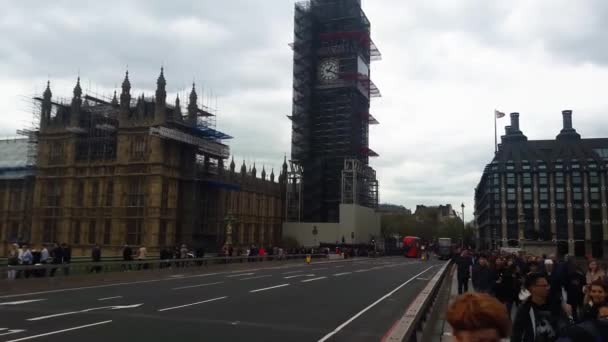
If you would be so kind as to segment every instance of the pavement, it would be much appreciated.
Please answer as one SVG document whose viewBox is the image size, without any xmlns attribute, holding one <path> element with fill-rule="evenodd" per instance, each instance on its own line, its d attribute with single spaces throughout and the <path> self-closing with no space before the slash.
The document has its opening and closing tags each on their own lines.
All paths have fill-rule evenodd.
<svg viewBox="0 0 608 342">
<path fill-rule="evenodd" d="M 0 295 L 0 341 L 121 341 L 286 341 L 379 341 L 437 271 L 444 262 L 411 260 L 400 257 L 342 261 L 317 261 L 310 265 L 293 264 L 214 272 L 161 275 L 157 278 L 115 283 L 102 281 L 95 285 L 56 289 L 52 288 L 36 292 Z"/>
</svg>

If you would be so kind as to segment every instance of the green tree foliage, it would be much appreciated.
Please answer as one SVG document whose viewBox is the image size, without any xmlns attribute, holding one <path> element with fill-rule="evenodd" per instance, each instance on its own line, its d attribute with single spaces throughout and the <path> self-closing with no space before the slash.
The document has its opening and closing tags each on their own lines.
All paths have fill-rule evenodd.
<svg viewBox="0 0 608 342">
<path fill-rule="evenodd" d="M 430 210 L 421 213 L 417 218 L 415 215 L 401 214 L 391 214 L 382 216 L 381 224 L 382 234 L 386 237 L 396 234 L 403 236 L 417 236 L 423 239 L 430 240 L 447 237 L 452 238 L 455 243 L 460 241 L 463 233 L 463 221 L 459 218 L 450 218 L 440 222 L 435 214 Z M 472 223 L 468 223 L 464 231 L 465 239 L 465 244 L 470 245 L 474 242 L 474 233 L 472 227 Z"/>
</svg>

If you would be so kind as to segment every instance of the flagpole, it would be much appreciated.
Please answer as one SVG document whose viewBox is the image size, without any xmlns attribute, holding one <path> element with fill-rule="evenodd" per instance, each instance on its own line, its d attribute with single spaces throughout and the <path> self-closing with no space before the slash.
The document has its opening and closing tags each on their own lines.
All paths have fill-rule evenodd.
<svg viewBox="0 0 608 342">
<path fill-rule="evenodd" d="M 494 118 L 495 138 L 495 152 L 496 154 L 498 150 L 497 145 L 497 118 L 496 111 L 495 109 L 494 116 L 493 114 Z"/>
</svg>

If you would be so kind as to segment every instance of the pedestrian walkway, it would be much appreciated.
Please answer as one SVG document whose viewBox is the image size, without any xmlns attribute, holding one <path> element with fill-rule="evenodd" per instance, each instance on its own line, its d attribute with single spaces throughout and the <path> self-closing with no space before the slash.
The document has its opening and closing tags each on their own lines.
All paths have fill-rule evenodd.
<svg viewBox="0 0 608 342">
<path fill-rule="evenodd" d="M 446 296 L 448 300 L 444 300 L 442 308 L 439 312 L 436 321 L 436 325 L 433 329 L 433 335 L 432 342 L 450 342 L 453 340 L 452 335 L 452 330 L 449 324 L 446 320 L 447 309 L 458 295 L 458 282 L 456 269 L 454 267 L 451 277 L 450 286 L 445 290 L 448 292 Z M 472 288 L 471 283 L 469 283 L 469 290 L 473 292 Z"/>
</svg>

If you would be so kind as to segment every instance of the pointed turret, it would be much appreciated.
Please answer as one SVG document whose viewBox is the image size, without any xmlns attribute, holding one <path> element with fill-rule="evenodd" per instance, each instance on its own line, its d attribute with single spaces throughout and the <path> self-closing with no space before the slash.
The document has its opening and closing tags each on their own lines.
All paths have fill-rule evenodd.
<svg viewBox="0 0 608 342">
<path fill-rule="evenodd" d="M 241 167 L 241 173 L 243 176 L 246 175 L 247 171 L 246 164 L 245 165 L 245 160 L 243 160 L 243 163 Z"/>
<path fill-rule="evenodd" d="M 173 114 L 173 120 L 178 121 L 182 121 L 181 107 L 180 104 L 179 93 L 176 97 L 175 104 L 175 106 Z"/>
<path fill-rule="evenodd" d="M 253 167 L 251 171 L 253 178 L 256 178 L 257 174 L 257 170 L 255 164 L 255 163 L 254 161 Z"/>
<path fill-rule="evenodd" d="M 266 180 L 266 174 L 265 167 L 264 165 L 261 173 L 261 176 L 262 180 Z"/>
<path fill-rule="evenodd" d="M 198 109 L 197 100 L 198 99 L 197 94 L 195 88 L 195 83 L 193 83 L 191 92 L 189 98 L 188 111 L 187 122 L 192 125 L 196 125 Z"/>
<path fill-rule="evenodd" d="M 120 97 L 119 126 L 125 126 L 130 116 L 130 110 L 131 94 L 130 96 L 131 85 L 129 79 L 129 74 L 128 69 L 125 74 L 125 77 L 122 83 L 122 89 Z"/>
<path fill-rule="evenodd" d="M 230 165 L 230 171 L 233 173 L 235 171 L 235 167 L 234 156 L 232 156 L 232 159 Z"/>
<path fill-rule="evenodd" d="M 270 176 L 270 180 L 273 184 L 275 179 L 274 169 L 272 169 L 271 172 Z"/>
<path fill-rule="evenodd" d="M 78 77 L 77 82 L 74 88 L 73 92 L 73 96 L 71 105 L 70 116 L 70 120 L 69 127 L 78 127 L 80 123 L 80 111 L 82 104 L 82 89 L 80 85 L 80 77 Z"/>
<path fill-rule="evenodd" d="M 114 90 L 113 97 L 111 101 L 111 105 L 114 107 L 118 107 L 119 105 L 118 99 L 117 98 L 117 94 L 116 90 Z"/>
<path fill-rule="evenodd" d="M 47 86 L 43 94 L 43 99 L 41 107 L 40 126 L 41 130 L 47 127 L 50 121 L 50 118 L 52 106 L 51 100 L 52 96 L 52 93 L 50 89 L 50 81 L 47 81 Z"/>
<path fill-rule="evenodd" d="M 164 69 L 162 66 L 161 69 L 160 74 L 157 80 L 157 87 L 155 95 L 155 113 L 154 115 L 156 124 L 162 124 L 166 123 L 166 81 L 164 75 Z"/>
</svg>

